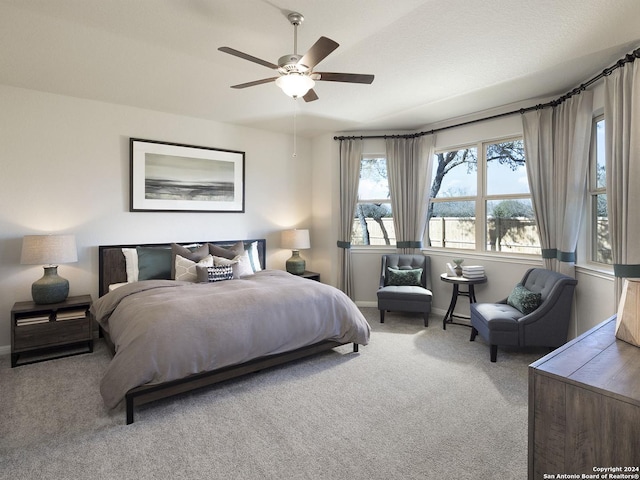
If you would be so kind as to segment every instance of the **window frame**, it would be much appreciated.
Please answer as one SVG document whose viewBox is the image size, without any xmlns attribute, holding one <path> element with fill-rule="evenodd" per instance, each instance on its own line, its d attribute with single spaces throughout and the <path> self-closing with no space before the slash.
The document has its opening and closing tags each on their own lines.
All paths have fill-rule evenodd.
<svg viewBox="0 0 640 480">
<path fill-rule="evenodd" d="M 541 253 L 528 253 L 496 251 L 488 249 L 488 235 L 487 202 L 497 200 L 526 200 L 533 202 L 530 190 L 527 194 L 521 193 L 499 194 L 488 194 L 487 175 L 488 177 L 487 146 L 512 141 L 524 141 L 523 135 L 512 135 L 490 139 L 483 139 L 475 142 L 435 149 L 434 155 L 457 150 L 475 148 L 477 155 L 476 190 L 477 194 L 457 197 L 442 197 L 430 198 L 430 203 L 442 203 L 456 201 L 475 201 L 475 249 L 459 249 L 447 247 L 433 246 L 428 247 L 440 251 L 458 251 L 467 253 L 484 254 L 504 256 L 522 256 L 527 258 L 536 257 Z"/>
<path fill-rule="evenodd" d="M 587 262 L 597 266 L 598 268 L 613 269 L 612 263 L 607 263 L 598 261 L 597 248 L 598 244 L 597 237 L 598 228 L 597 223 L 597 197 L 600 195 L 607 195 L 606 181 L 602 187 L 598 187 L 597 182 L 598 148 L 597 124 L 604 121 L 604 114 L 594 115 L 592 122 L 591 138 L 589 152 L 589 176 L 587 184 L 587 226 L 587 249 L 588 255 Z"/>
</svg>

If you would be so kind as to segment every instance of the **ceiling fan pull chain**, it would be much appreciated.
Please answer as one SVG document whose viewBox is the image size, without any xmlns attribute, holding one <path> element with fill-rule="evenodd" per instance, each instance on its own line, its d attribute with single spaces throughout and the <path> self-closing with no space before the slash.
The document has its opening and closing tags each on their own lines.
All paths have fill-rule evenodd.
<svg viewBox="0 0 640 480">
<path fill-rule="evenodd" d="M 294 105 L 293 126 L 293 152 L 292 157 L 296 159 L 297 153 L 297 102 L 297 98 L 294 98 Z"/>
</svg>

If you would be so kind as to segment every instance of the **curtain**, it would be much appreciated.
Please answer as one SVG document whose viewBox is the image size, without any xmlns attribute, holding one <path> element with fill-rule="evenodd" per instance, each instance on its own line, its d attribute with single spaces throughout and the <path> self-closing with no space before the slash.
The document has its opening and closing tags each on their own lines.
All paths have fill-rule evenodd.
<svg viewBox="0 0 640 480">
<path fill-rule="evenodd" d="M 607 199 L 610 237 L 615 278 L 615 301 L 617 306 L 622 291 L 624 277 L 640 278 L 640 214 L 638 208 L 640 201 L 640 93 L 639 61 L 621 66 L 605 79 L 605 152 Z"/>
<path fill-rule="evenodd" d="M 362 139 L 342 139 L 340 143 L 340 225 L 339 238 L 337 245 L 341 250 L 339 261 L 339 288 L 347 295 L 352 298 L 354 292 L 351 265 L 351 251 L 350 253 L 352 229 L 357 200 L 362 148 Z"/>
<path fill-rule="evenodd" d="M 580 94 L 573 96 L 551 110 L 539 110 L 528 112 L 523 115 L 523 129 L 527 171 L 532 195 L 534 211 L 539 230 L 545 268 L 557 271 L 575 277 L 575 269 L 576 251 L 582 214 L 587 194 L 587 180 L 593 97 L 593 91 L 584 91 Z"/>
<path fill-rule="evenodd" d="M 427 226 L 427 216 L 435 140 L 434 134 L 412 138 L 387 138 L 386 143 L 386 149 L 388 176 L 397 248 L 400 253 L 418 253 L 421 247 Z"/>
</svg>

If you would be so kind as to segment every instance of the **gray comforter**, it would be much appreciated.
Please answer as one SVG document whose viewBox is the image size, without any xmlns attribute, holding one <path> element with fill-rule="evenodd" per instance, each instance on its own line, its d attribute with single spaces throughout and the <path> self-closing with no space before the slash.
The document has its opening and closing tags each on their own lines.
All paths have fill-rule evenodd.
<svg viewBox="0 0 640 480">
<path fill-rule="evenodd" d="M 242 363 L 258 357 L 285 352 L 326 340 L 367 345 L 371 328 L 354 303 L 341 291 L 330 286 L 275 270 L 266 270 L 241 279 L 203 284 L 158 280 L 144 281 L 125 285 L 101 297 L 91 306 L 94 317 L 109 334 L 115 345 L 116 352 L 101 382 L 101 392 L 105 403 L 110 409 L 117 405 L 130 388 L 178 379 L 196 373 Z"/>
</svg>

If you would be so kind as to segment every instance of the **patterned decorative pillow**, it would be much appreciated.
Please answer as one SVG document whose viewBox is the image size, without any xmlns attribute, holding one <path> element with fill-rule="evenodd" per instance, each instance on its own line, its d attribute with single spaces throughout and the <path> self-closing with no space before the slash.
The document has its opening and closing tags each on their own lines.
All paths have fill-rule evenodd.
<svg viewBox="0 0 640 480">
<path fill-rule="evenodd" d="M 175 255 L 175 280 L 180 281 L 194 282 L 198 281 L 197 266 L 207 267 L 215 265 L 214 264 L 213 256 L 209 255 L 197 262 L 183 257 L 180 255 Z"/>
<path fill-rule="evenodd" d="M 196 268 L 197 272 L 198 282 L 214 282 L 233 279 L 233 265 L 210 266 L 206 267 L 198 265 Z"/>
<path fill-rule="evenodd" d="M 175 265 L 176 263 L 176 256 L 179 255 L 184 258 L 194 262 L 198 262 L 206 257 L 209 253 L 209 248 L 207 244 L 200 245 L 198 244 L 184 245 L 179 245 L 175 243 L 171 243 L 172 259 L 172 265 L 171 278 L 176 279 Z"/>
<path fill-rule="evenodd" d="M 387 285 L 392 286 L 421 286 L 421 279 L 423 270 L 422 268 L 412 269 L 396 269 L 388 266 L 388 274 Z"/>
<path fill-rule="evenodd" d="M 517 284 L 507 299 L 507 304 L 515 308 L 526 315 L 532 312 L 538 308 L 542 302 L 541 294 L 532 292 L 520 284 Z"/>
</svg>

